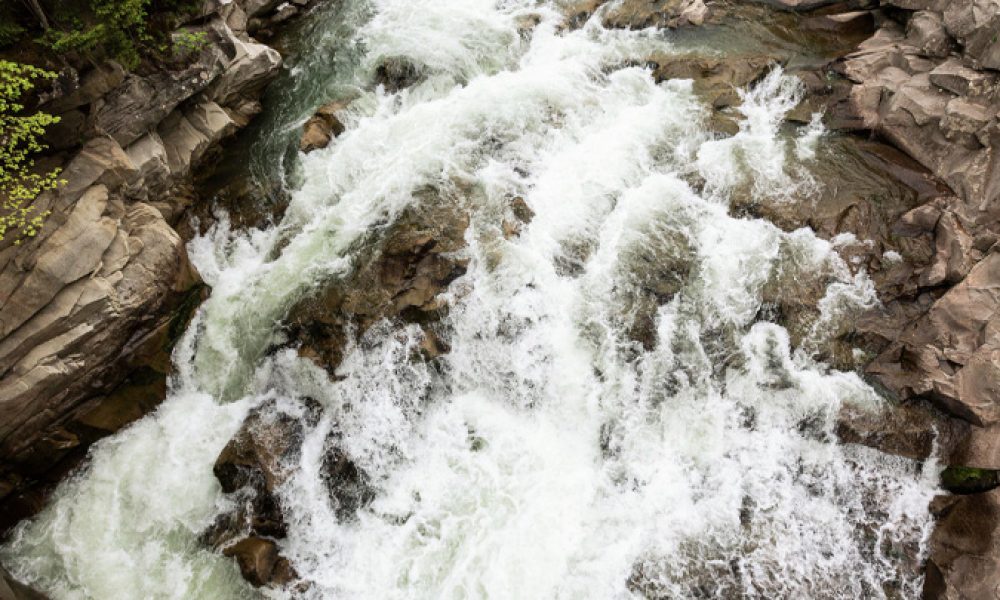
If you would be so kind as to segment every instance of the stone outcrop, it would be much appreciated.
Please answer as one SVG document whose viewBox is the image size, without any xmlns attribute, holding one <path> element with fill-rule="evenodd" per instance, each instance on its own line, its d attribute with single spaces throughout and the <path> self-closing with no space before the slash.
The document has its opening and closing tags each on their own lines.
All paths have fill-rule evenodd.
<svg viewBox="0 0 1000 600">
<path fill-rule="evenodd" d="M 51 211 L 40 233 L 21 245 L 0 241 L 0 410 L 5 416 L 0 425 L 0 530 L 40 508 L 48 489 L 85 456 L 88 445 L 147 413 L 165 397 L 170 349 L 202 295 L 200 278 L 188 260 L 183 239 L 173 229 L 188 202 L 173 192 L 188 181 L 208 150 L 248 122 L 261 109 L 256 99 L 281 66 L 280 54 L 246 35 L 247 15 L 266 15 L 268 8 L 247 2 L 210 1 L 183 26 L 188 32 L 203 32 L 208 43 L 181 68 L 166 66 L 154 72 L 130 73 L 111 62 L 81 74 L 68 69 L 61 73 L 53 90 L 42 96 L 42 108 L 63 119 L 45 138 L 57 149 L 72 151 L 63 166 L 64 185 L 35 199 L 37 211 Z"/>
<path fill-rule="evenodd" d="M 938 520 L 929 542 L 930 557 L 927 564 L 924 585 L 924 598 L 932 600 L 986 599 L 995 597 L 1000 559 L 1000 488 L 991 491 L 977 494 L 936 498 L 932 508 Z"/>
<path fill-rule="evenodd" d="M 336 115 L 348 106 L 349 102 L 338 101 L 322 105 L 311 118 L 307 120 L 303 127 L 303 134 L 300 141 L 300 151 L 308 153 L 314 150 L 327 147 L 332 140 L 344 132 L 345 126 Z"/>
</svg>

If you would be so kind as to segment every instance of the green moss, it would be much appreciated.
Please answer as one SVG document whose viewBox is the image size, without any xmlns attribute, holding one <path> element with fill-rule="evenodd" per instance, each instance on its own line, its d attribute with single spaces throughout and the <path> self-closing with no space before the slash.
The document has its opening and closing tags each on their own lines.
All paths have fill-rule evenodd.
<svg viewBox="0 0 1000 600">
<path fill-rule="evenodd" d="M 946 489 L 955 493 L 963 494 L 983 492 L 1000 486 L 1000 471 L 970 467 L 955 466 L 946 468 L 941 474 L 941 486 Z"/>
</svg>

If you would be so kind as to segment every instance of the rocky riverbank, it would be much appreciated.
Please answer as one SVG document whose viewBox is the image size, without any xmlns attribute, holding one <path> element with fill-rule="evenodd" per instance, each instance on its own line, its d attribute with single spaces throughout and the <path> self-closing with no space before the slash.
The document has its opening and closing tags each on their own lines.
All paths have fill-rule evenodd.
<svg viewBox="0 0 1000 600">
<path fill-rule="evenodd" d="M 51 91 L 43 95 L 41 109 L 61 117 L 61 122 L 47 133 L 48 144 L 60 153 L 46 160 L 53 166 L 62 162 L 65 184 L 35 200 L 37 210 L 52 212 L 40 233 L 21 246 L 7 240 L 0 249 L 0 408 L 6 416 L 0 426 L 0 528 L 4 529 L 40 508 L 49 490 L 84 457 L 90 444 L 148 413 L 165 397 L 171 347 L 206 290 L 187 257 L 184 240 L 174 229 L 192 200 L 188 184 L 215 147 L 244 126 L 262 109 L 257 99 L 282 66 L 282 56 L 250 35 L 269 35 L 291 16 L 307 8 L 307 2 L 209 1 L 182 24 L 187 35 L 200 34 L 205 42 L 180 69 L 168 66 L 151 73 L 130 73 L 111 61 L 82 72 L 64 68 Z"/>
</svg>

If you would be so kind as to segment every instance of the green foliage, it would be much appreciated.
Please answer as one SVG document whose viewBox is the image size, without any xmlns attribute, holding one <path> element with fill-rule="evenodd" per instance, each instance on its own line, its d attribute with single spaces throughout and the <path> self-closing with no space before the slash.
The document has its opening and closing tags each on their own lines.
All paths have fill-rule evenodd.
<svg viewBox="0 0 1000 600">
<path fill-rule="evenodd" d="M 23 27 L 18 24 L 11 19 L 0 17 L 0 48 L 7 47 L 12 45 L 21 38 L 26 31 Z"/>
<path fill-rule="evenodd" d="M 36 235 L 48 213 L 35 210 L 31 203 L 39 194 L 60 184 L 57 170 L 38 173 L 33 156 L 46 147 L 39 141 L 47 126 L 58 122 L 59 118 L 45 113 L 23 114 L 22 96 L 33 88 L 38 80 L 53 78 L 54 74 L 32 66 L 0 60 L 0 241 L 10 234 L 16 235 L 15 244 L 19 244 L 26 238 Z"/>
<path fill-rule="evenodd" d="M 207 32 L 203 31 L 196 31 L 182 30 L 175 33 L 173 37 L 173 53 L 175 57 L 184 57 L 199 52 L 209 44 L 209 40 Z"/>
<path fill-rule="evenodd" d="M 148 11 L 151 0 L 89 0 L 85 10 L 77 10 L 75 14 L 62 11 L 56 14 L 59 24 L 48 30 L 38 41 L 56 53 L 77 52 L 89 55 L 99 51 L 104 55 L 115 59 L 128 68 L 135 68 L 140 63 L 142 46 L 153 40 L 148 28 Z"/>
</svg>

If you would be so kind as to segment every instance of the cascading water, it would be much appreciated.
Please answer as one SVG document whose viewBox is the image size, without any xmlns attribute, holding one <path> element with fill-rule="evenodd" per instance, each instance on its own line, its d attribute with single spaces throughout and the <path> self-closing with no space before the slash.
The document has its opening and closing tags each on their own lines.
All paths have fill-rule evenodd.
<svg viewBox="0 0 1000 600">
<path fill-rule="evenodd" d="M 177 349 L 170 396 L 157 412 L 95 447 L 88 467 L 61 486 L 45 512 L 18 528 L 0 556 L 14 572 L 57 598 L 238 598 L 286 591 L 251 589 L 230 560 L 202 547 L 198 535 L 227 507 L 211 465 L 251 408 L 272 401 L 277 410 L 297 415 L 305 397 L 321 403 L 321 417 L 309 423 L 293 475 L 279 490 L 289 529 L 280 549 L 308 585 L 298 594 L 318 598 L 514 598 L 731 597 L 794 598 L 916 597 L 920 588 L 919 555 L 930 525 L 926 506 L 934 490 L 935 468 L 837 443 L 832 433 L 841 404 L 876 406 L 882 401 L 856 374 L 833 371 L 811 358 L 843 320 L 876 302 L 871 284 L 807 229 L 786 233 L 765 221 L 731 215 L 734 194 L 765 198 L 809 196 L 818 186 L 808 174 L 822 132 L 817 122 L 791 138 L 779 126 L 801 91 L 777 69 L 743 96 L 739 134 L 722 139 L 707 128 L 708 109 L 685 80 L 657 83 L 634 59 L 678 50 L 656 32 L 605 30 L 595 18 L 578 30 L 565 30 L 559 8 L 526 1 L 448 0 L 377 0 L 372 6 L 348 5 L 329 32 L 357 25 L 355 65 L 324 69 L 328 37 L 292 72 L 286 95 L 302 94 L 297 120 L 326 92 L 369 80 L 380 60 L 404 58 L 422 75 L 418 84 L 393 94 L 363 86 L 345 117 L 348 130 L 329 148 L 301 157 L 297 187 L 282 222 L 266 230 L 231 231 L 225 218 L 189 248 L 212 292 Z M 451 348 L 438 369 L 411 358 L 421 335 L 419 327 L 379 322 L 349 349 L 335 379 L 291 350 L 265 352 L 282 337 L 277 325 L 292 305 L 322 282 L 349 273 L 357 258 L 426 186 L 466 192 L 441 195 L 471 214 L 464 253 L 469 269 L 445 294 L 450 309 L 441 327 Z M 321 476 L 324 445 L 336 428 L 340 445 L 371 478 L 376 498 L 352 519 L 339 519 Z M 759 318 L 767 289 L 790 295 L 817 283 L 825 287 L 817 317 L 795 350 L 786 329 Z M 498 221 L 512 197 L 522 197 L 535 215 L 516 238 L 502 235 Z M 650 338 L 641 344 L 630 333 L 644 310 L 652 316 Z M 665 281 L 670 289 L 649 306 L 649 288 Z"/>
</svg>

